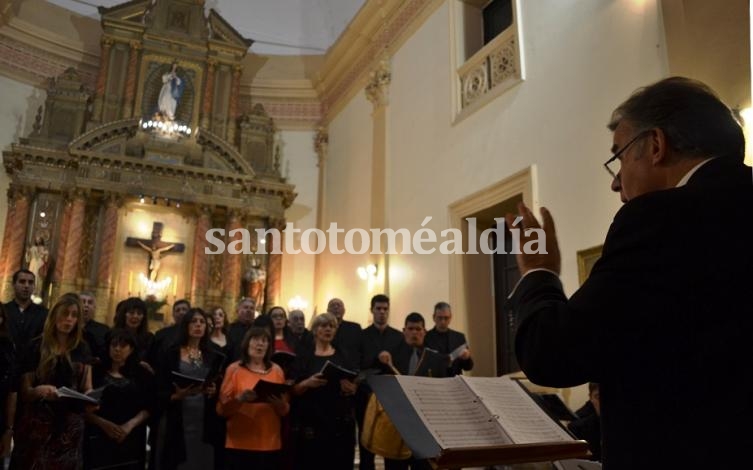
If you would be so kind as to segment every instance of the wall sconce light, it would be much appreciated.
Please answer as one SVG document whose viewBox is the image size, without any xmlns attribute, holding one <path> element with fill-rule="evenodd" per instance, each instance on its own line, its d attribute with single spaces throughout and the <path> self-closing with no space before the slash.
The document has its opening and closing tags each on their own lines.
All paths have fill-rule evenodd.
<svg viewBox="0 0 753 470">
<path fill-rule="evenodd" d="M 294 310 L 298 310 L 305 311 L 308 305 L 306 301 L 305 301 L 301 296 L 297 295 L 291 299 L 288 303 L 288 311 Z"/>
<path fill-rule="evenodd" d="M 376 278 L 378 272 L 378 268 L 376 264 L 368 264 L 370 265 L 362 266 L 357 268 L 357 273 L 359 277 L 363 280 L 374 279 Z"/>
</svg>

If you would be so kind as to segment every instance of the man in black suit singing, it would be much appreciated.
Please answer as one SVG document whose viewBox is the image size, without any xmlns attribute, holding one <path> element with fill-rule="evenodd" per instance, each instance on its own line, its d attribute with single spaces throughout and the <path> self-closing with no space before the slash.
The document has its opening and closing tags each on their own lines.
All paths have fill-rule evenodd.
<svg viewBox="0 0 753 470">
<path fill-rule="evenodd" d="M 450 323 L 452 319 L 452 313 L 450 305 L 445 302 L 438 302 L 434 308 L 433 319 L 435 326 L 426 333 L 425 342 L 428 347 L 442 354 L 446 354 L 449 359 L 448 376 L 454 376 L 462 374 L 463 371 L 469 371 L 473 369 L 473 360 L 465 336 L 462 332 L 456 331 L 449 328 Z"/>
<path fill-rule="evenodd" d="M 517 359 L 530 380 L 541 385 L 568 387 L 591 381 L 600 383 L 604 468 L 608 470 L 648 468 L 730 468 L 750 465 L 753 415 L 753 176 L 745 164 L 743 131 L 731 112 L 704 83 L 674 76 L 638 90 L 614 111 L 609 127 L 613 132 L 613 155 L 607 163 L 613 190 L 620 193 L 624 205 L 616 214 L 604 242 L 602 256 L 581 288 L 568 299 L 559 280 L 560 258 L 552 215 L 542 207 L 542 227 L 527 207 L 518 206 L 522 221 L 521 246 L 539 237 L 529 229 L 544 229 L 546 252 L 517 254 L 522 278 L 508 301 L 519 317 L 516 347 Z"/>
<path fill-rule="evenodd" d="M 33 302 L 32 297 L 35 288 L 36 276 L 30 270 L 20 269 L 12 275 L 12 284 L 14 292 L 14 298 L 4 306 L 8 320 L 8 328 L 9 334 L 15 345 L 16 350 L 21 354 L 25 354 L 32 339 L 42 334 L 48 312 L 46 308 Z"/>
</svg>

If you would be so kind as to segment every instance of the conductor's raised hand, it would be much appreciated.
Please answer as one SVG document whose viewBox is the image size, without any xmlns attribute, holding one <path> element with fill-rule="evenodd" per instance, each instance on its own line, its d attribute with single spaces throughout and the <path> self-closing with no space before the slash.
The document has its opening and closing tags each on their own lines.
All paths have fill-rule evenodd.
<svg viewBox="0 0 753 470">
<path fill-rule="evenodd" d="M 506 214 L 505 218 L 509 229 L 520 229 L 520 245 L 517 250 L 516 257 L 519 270 L 522 276 L 532 269 L 546 269 L 559 275 L 561 267 L 561 258 L 553 219 L 550 212 L 544 206 L 540 209 L 542 220 L 541 225 L 530 209 L 521 202 L 518 206 L 518 216 L 511 214 Z M 537 230 L 530 229 L 543 229 L 543 234 Z M 519 216 L 518 224 L 514 223 Z"/>
</svg>

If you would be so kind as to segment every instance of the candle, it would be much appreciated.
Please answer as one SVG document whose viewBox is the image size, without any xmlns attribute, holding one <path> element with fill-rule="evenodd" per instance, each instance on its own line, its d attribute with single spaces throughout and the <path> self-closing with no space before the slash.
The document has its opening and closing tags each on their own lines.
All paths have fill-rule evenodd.
<svg viewBox="0 0 753 470">
<path fill-rule="evenodd" d="M 131 271 L 129 271 L 128 284 L 128 295 L 130 296 L 133 291 L 133 285 L 132 287 L 133 279 L 133 272 Z"/>
<path fill-rule="evenodd" d="M 175 277 L 173 281 L 173 291 L 172 293 L 174 297 L 177 295 L 177 291 L 178 275 L 175 275 Z"/>
</svg>

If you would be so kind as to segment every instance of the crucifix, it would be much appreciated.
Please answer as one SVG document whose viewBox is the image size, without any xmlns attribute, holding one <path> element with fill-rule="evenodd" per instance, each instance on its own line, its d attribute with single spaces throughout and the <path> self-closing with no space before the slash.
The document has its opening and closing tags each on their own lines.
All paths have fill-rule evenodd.
<svg viewBox="0 0 753 470">
<path fill-rule="evenodd" d="M 185 249 L 185 245 L 180 243 L 162 242 L 161 237 L 164 224 L 160 222 L 154 222 L 153 227 L 151 240 L 141 239 L 130 237 L 126 238 L 126 246 L 133 247 L 139 247 L 149 253 L 149 262 L 148 266 L 149 280 L 153 282 L 156 281 L 159 269 L 161 265 L 161 259 L 164 254 L 172 252 L 177 253 L 182 253 Z"/>
</svg>

